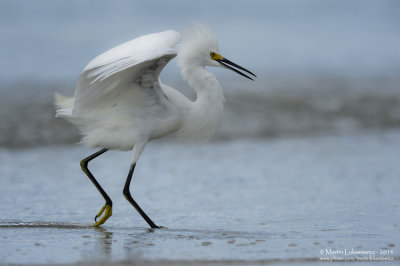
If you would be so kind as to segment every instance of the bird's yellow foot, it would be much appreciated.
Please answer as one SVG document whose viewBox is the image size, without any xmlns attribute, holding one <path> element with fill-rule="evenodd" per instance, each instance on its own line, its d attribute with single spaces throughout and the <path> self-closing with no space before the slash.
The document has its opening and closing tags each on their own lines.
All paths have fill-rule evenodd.
<svg viewBox="0 0 400 266">
<path fill-rule="evenodd" d="M 112 215 L 112 206 L 105 204 L 103 207 L 95 217 L 95 222 L 94 226 L 98 226 L 105 223 L 108 218 Z M 103 213 L 104 211 L 104 215 L 102 218 L 101 216 Z M 97 218 L 100 218 L 99 222 L 98 220 L 97 222 Z"/>
</svg>

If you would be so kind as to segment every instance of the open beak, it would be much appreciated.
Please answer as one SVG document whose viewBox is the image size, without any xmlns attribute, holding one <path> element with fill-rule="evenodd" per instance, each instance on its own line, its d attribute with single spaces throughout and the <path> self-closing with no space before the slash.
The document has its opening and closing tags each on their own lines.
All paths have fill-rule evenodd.
<svg viewBox="0 0 400 266">
<path fill-rule="evenodd" d="M 223 58 L 215 59 L 215 60 L 225 67 L 245 77 L 249 79 L 254 80 L 253 78 L 238 70 L 239 69 L 246 72 L 254 77 L 256 77 L 256 75 L 250 71 L 234 63 L 227 59 L 222 57 Z"/>
</svg>

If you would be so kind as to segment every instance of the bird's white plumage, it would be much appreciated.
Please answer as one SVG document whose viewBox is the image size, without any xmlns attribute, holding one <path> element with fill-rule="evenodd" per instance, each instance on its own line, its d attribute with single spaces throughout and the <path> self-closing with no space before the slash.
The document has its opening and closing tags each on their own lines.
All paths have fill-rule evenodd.
<svg viewBox="0 0 400 266">
<path fill-rule="evenodd" d="M 148 87 L 154 82 L 158 82 L 158 77 L 161 70 L 176 54 L 174 48 L 181 39 L 179 32 L 169 31 L 151 34 L 143 36 L 122 44 L 103 53 L 92 60 L 85 68 L 79 78 L 77 88 L 75 93 L 74 116 L 91 109 L 93 104 L 103 97 L 107 97 L 110 92 L 116 93 L 116 89 L 121 91 L 138 80 L 144 75 L 147 75 L 141 80 L 148 79 L 142 84 Z"/>
<path fill-rule="evenodd" d="M 67 97 L 56 94 L 56 115 L 64 118 L 78 126 L 83 136 L 82 142 L 89 146 L 104 148 L 81 161 L 81 167 L 95 185 L 107 202 L 95 218 L 96 226 L 103 224 L 112 214 L 112 201 L 87 168 L 88 162 L 110 149 L 133 150 L 132 163 L 123 192 L 126 198 L 136 209 L 152 228 L 158 228 L 133 199 L 129 191 L 130 182 L 136 163 L 148 141 L 174 133 L 187 139 L 206 140 L 211 136 L 218 123 L 224 100 L 222 88 L 214 75 L 206 70 L 205 66 L 222 66 L 250 79 L 253 79 L 238 70 L 242 70 L 254 76 L 251 72 L 222 57 L 218 52 L 218 45 L 214 33 L 204 26 L 197 25 L 186 31 L 183 44 L 179 52 L 179 63 L 183 78 L 195 89 L 197 97 L 195 101 L 191 101 L 175 89 L 160 83 L 159 78 L 160 72 L 169 61 L 178 54 L 173 49 L 180 40 L 180 34 L 174 31 L 167 31 L 143 36 L 118 46 L 96 57 L 86 66 L 79 78 L 74 97 Z M 99 221 L 96 220 L 104 212 L 104 216 Z"/>
<path fill-rule="evenodd" d="M 205 140 L 211 136 L 218 123 L 223 107 L 224 98 L 222 89 L 214 75 L 206 70 L 204 66 L 223 66 L 210 57 L 210 53 L 220 51 L 214 33 L 204 26 L 197 25 L 186 31 L 183 43 L 179 52 L 179 64 L 182 69 L 182 75 L 195 90 L 197 97 L 195 101 L 191 101 L 176 90 L 159 82 L 159 73 L 167 63 L 178 54 L 173 49 L 181 39 L 180 34 L 174 31 L 168 31 L 146 35 L 120 45 L 98 56 L 87 65 L 79 78 L 74 97 L 67 97 L 56 95 L 57 116 L 62 117 L 77 125 L 83 135 L 82 142 L 92 147 L 103 147 L 109 149 L 129 150 L 133 148 L 133 162 L 137 160 L 148 141 L 174 132 L 187 139 Z"/>
<path fill-rule="evenodd" d="M 181 40 L 181 36 L 178 32 L 171 30 L 162 32 L 145 35 L 119 45 L 103 53 L 92 60 L 88 64 L 85 68 L 84 71 L 116 61 L 127 57 L 131 57 L 139 59 L 141 58 L 145 59 L 146 57 L 141 53 L 147 53 L 147 57 L 149 52 L 150 51 L 156 51 L 160 49 L 164 49 L 169 48 L 173 49 Z"/>
<path fill-rule="evenodd" d="M 58 97 L 58 106 L 57 115 L 65 118 L 78 126 L 83 134 L 82 142 L 90 146 L 99 146 L 116 149 L 125 150 L 132 149 L 135 143 L 145 142 L 149 139 L 158 137 L 173 131 L 180 124 L 181 116 L 172 115 L 172 112 L 179 113 L 173 105 L 167 100 L 159 82 L 159 74 L 163 67 L 176 55 L 176 51 L 172 49 L 181 39 L 180 34 L 174 31 L 167 31 L 159 33 L 146 35 L 120 45 L 98 56 L 87 65 L 79 78 L 74 99 L 69 99 Z"/>
<path fill-rule="evenodd" d="M 200 24 L 196 24 L 186 28 L 184 32 L 184 43 L 179 51 L 178 60 L 178 65 L 180 66 L 182 75 L 185 80 L 188 80 L 192 70 L 194 65 L 195 66 L 199 64 L 203 65 L 216 66 L 217 68 L 220 64 L 210 59 L 209 54 L 210 52 L 214 52 L 219 53 L 219 46 L 214 33 L 208 28 Z"/>
</svg>

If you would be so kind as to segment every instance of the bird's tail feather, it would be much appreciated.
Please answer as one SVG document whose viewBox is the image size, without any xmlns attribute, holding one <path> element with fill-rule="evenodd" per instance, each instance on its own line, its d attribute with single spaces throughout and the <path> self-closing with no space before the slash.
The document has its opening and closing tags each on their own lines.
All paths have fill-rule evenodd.
<svg viewBox="0 0 400 266">
<path fill-rule="evenodd" d="M 63 118 L 71 117 L 74 104 L 74 97 L 72 97 L 64 96 L 58 93 L 55 93 L 55 102 L 54 102 L 56 109 L 56 117 L 65 117 Z"/>
</svg>

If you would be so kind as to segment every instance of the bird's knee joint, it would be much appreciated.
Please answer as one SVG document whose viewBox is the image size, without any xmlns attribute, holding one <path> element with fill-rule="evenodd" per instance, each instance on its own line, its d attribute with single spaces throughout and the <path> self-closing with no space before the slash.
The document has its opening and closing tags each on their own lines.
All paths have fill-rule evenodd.
<svg viewBox="0 0 400 266">
<path fill-rule="evenodd" d="M 130 198 L 131 196 L 129 189 L 125 189 L 123 190 L 123 194 L 125 198 L 125 199 L 129 200 L 129 196 Z"/>
<path fill-rule="evenodd" d="M 83 159 L 80 163 L 80 165 L 83 171 L 84 170 L 87 168 L 88 162 L 84 160 Z"/>
</svg>

